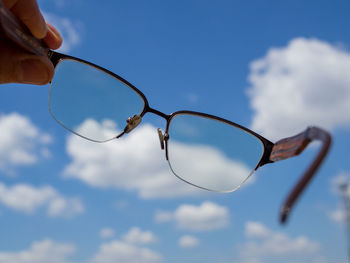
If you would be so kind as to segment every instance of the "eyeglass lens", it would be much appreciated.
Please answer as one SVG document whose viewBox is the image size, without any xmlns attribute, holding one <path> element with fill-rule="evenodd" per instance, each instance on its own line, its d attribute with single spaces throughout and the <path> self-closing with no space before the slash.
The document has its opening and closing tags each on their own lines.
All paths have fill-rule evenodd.
<svg viewBox="0 0 350 263">
<path fill-rule="evenodd" d="M 263 146 L 260 140 L 247 132 L 232 125 L 219 121 L 215 119 L 191 114 L 178 114 L 171 120 L 169 128 L 168 157 L 172 172 L 185 181 L 194 185 L 213 191 L 224 192 L 233 191 L 243 183 L 250 175 L 257 165 L 261 158 L 263 153 Z"/>
<path fill-rule="evenodd" d="M 143 110 L 145 105 L 143 99 L 131 88 L 116 78 L 92 66 L 73 60 L 66 59 L 58 63 L 55 69 L 55 75 L 52 81 L 50 90 L 49 105 L 50 111 L 56 120 L 69 130 L 87 139 L 95 141 L 101 142 L 115 138 L 118 134 L 108 132 L 108 128 L 113 131 L 117 130 L 121 133 L 126 125 L 126 121 L 129 117 L 140 114 Z M 97 123 L 107 128 L 105 133 L 96 132 Z"/>
</svg>

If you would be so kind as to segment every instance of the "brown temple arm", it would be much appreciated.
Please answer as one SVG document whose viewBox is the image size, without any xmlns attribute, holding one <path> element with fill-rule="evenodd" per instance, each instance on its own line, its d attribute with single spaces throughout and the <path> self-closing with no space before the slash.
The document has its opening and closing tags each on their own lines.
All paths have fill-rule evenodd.
<svg viewBox="0 0 350 263">
<path fill-rule="evenodd" d="M 17 17 L 13 15 L 3 3 L 2 0 L 0 0 L 0 27 L 9 39 L 29 52 L 40 55 L 48 56 L 50 51 L 41 41 L 33 37 L 31 33 L 25 25 L 17 19 Z"/>
<path fill-rule="evenodd" d="M 285 223 L 289 215 L 292 208 L 296 201 L 308 184 L 313 177 L 323 160 L 327 154 L 331 143 L 331 135 L 326 131 L 320 128 L 316 127 L 310 127 L 303 132 L 295 136 L 288 138 L 283 139 L 275 143 L 270 155 L 270 160 L 274 162 L 286 159 L 300 154 L 307 146 L 311 141 L 318 140 L 322 142 L 322 146 L 315 159 L 298 182 L 294 188 L 290 193 L 282 206 L 281 210 L 280 219 L 281 223 Z"/>
</svg>

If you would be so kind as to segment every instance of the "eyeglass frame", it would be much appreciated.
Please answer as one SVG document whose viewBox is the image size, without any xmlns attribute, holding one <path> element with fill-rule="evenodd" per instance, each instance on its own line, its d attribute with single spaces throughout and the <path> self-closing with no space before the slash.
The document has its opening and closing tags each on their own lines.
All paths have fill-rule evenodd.
<svg viewBox="0 0 350 263">
<path fill-rule="evenodd" d="M 131 117 L 123 132 L 114 138 L 118 138 L 134 129 L 140 122 L 143 116 L 147 113 L 152 113 L 164 118 L 167 122 L 164 134 L 158 130 L 162 149 L 165 149 L 165 154 L 168 161 L 168 151 L 169 129 L 171 121 L 174 117 L 180 114 L 189 114 L 207 118 L 222 122 L 240 129 L 259 139 L 262 143 L 264 148 L 262 156 L 260 160 L 253 171 L 266 164 L 284 160 L 299 155 L 308 145 L 312 141 L 317 140 L 322 142 L 322 146 L 318 152 L 314 160 L 299 180 L 287 197 L 281 207 L 280 214 L 280 222 L 285 225 L 292 209 L 296 202 L 312 179 L 326 156 L 331 146 L 332 138 L 328 132 L 320 128 L 313 126 L 309 127 L 304 131 L 294 136 L 282 139 L 274 143 L 251 130 L 234 122 L 209 114 L 199 112 L 183 110 L 174 112 L 169 115 L 159 111 L 150 107 L 146 96 L 138 89 L 130 83 L 118 75 L 100 66 L 94 64 L 85 60 L 50 50 L 43 42 L 33 37 L 28 28 L 17 19 L 6 7 L 0 0 L 0 26 L 9 39 L 22 48 L 31 53 L 41 56 L 47 56 L 51 61 L 55 68 L 60 60 L 69 59 L 84 63 L 98 69 L 114 77 L 132 89 L 141 96 L 144 102 L 144 108 L 140 115 Z M 56 119 L 52 114 L 50 108 L 49 110 L 52 116 Z M 185 180 L 179 177 L 183 181 Z"/>
</svg>

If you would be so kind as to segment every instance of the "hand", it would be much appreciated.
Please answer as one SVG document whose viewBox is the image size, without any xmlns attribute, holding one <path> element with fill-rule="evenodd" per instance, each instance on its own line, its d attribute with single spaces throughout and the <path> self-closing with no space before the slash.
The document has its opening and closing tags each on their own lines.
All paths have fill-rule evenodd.
<svg viewBox="0 0 350 263">
<path fill-rule="evenodd" d="M 0 83 L 18 83 L 37 84 L 39 85 L 48 83 L 52 79 L 54 72 L 54 68 L 51 62 L 47 57 L 30 54 L 14 44 L 11 40 L 8 40 L 4 34 L 0 31 Z M 50 49 L 58 49 L 62 43 L 62 38 L 56 29 L 51 24 L 46 23 L 40 11 L 36 0 L 3 0 L 3 2 L 12 13 L 24 23 L 35 37 L 43 40 Z"/>
</svg>

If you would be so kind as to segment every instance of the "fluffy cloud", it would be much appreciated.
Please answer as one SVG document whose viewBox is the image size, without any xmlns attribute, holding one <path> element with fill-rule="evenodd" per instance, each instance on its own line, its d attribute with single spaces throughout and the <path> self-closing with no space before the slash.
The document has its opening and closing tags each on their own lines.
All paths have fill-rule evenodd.
<svg viewBox="0 0 350 263">
<path fill-rule="evenodd" d="M 48 215 L 52 217 L 71 217 L 81 213 L 84 211 L 84 207 L 80 200 L 76 198 L 67 198 L 62 195 L 50 186 L 34 187 L 30 185 L 26 184 L 18 184 L 11 187 L 8 187 L 2 183 L 0 183 L 0 203 L 12 209 L 26 213 L 32 213 L 38 209 L 42 207 L 46 207 Z"/>
<path fill-rule="evenodd" d="M 170 221 L 174 221 L 178 228 L 187 230 L 196 231 L 206 231 L 219 229 L 224 228 L 228 226 L 230 217 L 229 210 L 225 207 L 216 204 L 212 202 L 203 202 L 200 206 L 190 205 L 181 205 L 173 212 L 162 211 L 158 211 L 155 216 L 155 221 L 159 223 Z"/>
<path fill-rule="evenodd" d="M 50 156 L 50 152 L 46 147 L 53 139 L 47 134 L 40 131 L 28 118 L 16 113 L 12 113 L 10 114 L 0 114 L 0 129 L 1 133 L 0 140 L 0 172 L 10 173 L 13 172 L 13 167 L 21 165 L 30 165 L 35 163 L 42 157 L 46 158 Z"/>
<path fill-rule="evenodd" d="M 246 236 L 252 238 L 256 237 L 257 238 L 263 238 L 268 237 L 271 233 L 264 225 L 258 222 L 248 222 L 246 225 L 245 232 Z"/>
<path fill-rule="evenodd" d="M 162 255 L 149 249 L 141 246 L 154 242 L 155 238 L 154 234 L 148 231 L 142 231 L 135 227 L 129 230 L 123 237 L 122 240 L 115 240 L 101 244 L 96 253 L 89 259 L 80 262 L 99 263 L 112 263 L 116 262 L 121 263 L 157 263 L 162 261 Z M 10 252 L 0 251 L 0 263 L 71 263 L 74 262 L 68 259 L 77 251 L 75 245 L 66 243 L 59 243 L 50 239 L 46 239 L 41 241 L 32 243 L 29 249 L 16 252 Z M 101 233 L 105 232 L 111 233 L 111 229 L 107 228 L 102 229 L 107 231 L 101 231 Z"/>
<path fill-rule="evenodd" d="M 150 231 L 142 231 L 138 228 L 136 227 L 134 227 L 130 229 L 128 233 L 124 235 L 123 239 L 128 243 L 133 244 L 147 244 L 154 243 L 157 239 L 155 235 Z"/>
<path fill-rule="evenodd" d="M 295 38 L 286 47 L 270 49 L 265 57 L 251 62 L 249 80 L 251 86 L 248 93 L 251 99 L 251 105 L 254 111 L 252 129 L 260 132 L 270 139 L 278 139 L 298 133 L 310 125 L 317 125 L 329 129 L 333 129 L 337 127 L 350 127 L 350 114 L 344 114 L 350 112 L 350 76 L 348 72 L 350 65 L 350 53 L 338 47 L 317 39 Z"/>
<path fill-rule="evenodd" d="M 131 191 L 136 191 L 143 198 L 169 197 L 198 195 L 203 194 L 203 191 L 189 185 L 176 178 L 171 172 L 165 159 L 165 154 L 160 148 L 156 128 L 150 125 L 145 125 L 138 127 L 132 132 L 119 139 L 101 144 L 88 141 L 74 135 L 69 136 L 67 143 L 67 151 L 73 161 L 68 165 L 63 173 L 65 177 L 77 178 L 90 185 L 103 188 L 111 187 Z M 85 130 L 88 126 L 91 133 L 109 133 L 118 134 L 118 131 L 113 131 L 110 125 L 105 126 L 89 119 L 80 127 Z"/>
<path fill-rule="evenodd" d="M 140 246 L 154 242 L 155 238 L 154 234 L 148 231 L 142 231 L 137 228 L 131 228 L 123 238 L 125 240 L 115 240 L 101 244 L 96 253 L 89 259 L 80 262 L 99 263 L 112 263 L 116 262 L 121 263 L 157 263 L 162 261 L 162 255 L 147 248 Z M 46 239 L 38 242 L 33 242 L 29 248 L 25 250 L 14 252 L 0 251 L 0 263 L 71 263 L 74 262 L 68 259 L 77 251 L 75 245 L 67 243 L 59 243 L 50 239 Z M 107 232 L 110 232 L 109 227 Z"/>
<path fill-rule="evenodd" d="M 90 262 L 97 263 L 112 263 L 116 262 L 121 263 L 154 263 L 162 261 L 162 257 L 160 254 L 142 246 L 154 243 L 157 239 L 153 233 L 149 231 L 142 231 L 137 227 L 133 227 L 125 234 L 124 234 L 120 240 L 114 240 L 107 243 L 102 244 L 99 249 Z M 112 229 L 106 228 L 107 232 L 111 232 Z M 114 230 L 113 233 L 114 236 Z"/>
<path fill-rule="evenodd" d="M 183 182 L 173 175 L 165 159 L 165 154 L 160 148 L 157 129 L 148 123 L 137 128 L 133 132 L 113 141 L 102 143 L 94 143 L 74 135 L 69 136 L 67 143 L 67 151 L 73 160 L 65 169 L 63 173 L 65 177 L 77 178 L 95 187 L 110 187 L 138 192 L 139 196 L 143 198 L 160 198 L 184 196 L 202 195 L 206 192 Z M 213 172 L 216 172 L 216 186 L 220 189 L 225 185 L 239 185 L 250 174 L 250 170 L 243 164 L 228 158 L 218 150 L 208 146 L 198 145 L 187 145 L 172 141 L 171 148 L 177 148 L 181 154 L 176 154 L 175 159 L 181 163 L 181 167 L 187 170 L 189 175 L 200 175 L 200 182 L 205 184 L 209 182 L 212 186 Z M 95 138 L 112 138 L 119 132 L 112 121 L 105 120 L 100 123 L 91 119 L 86 119 L 78 129 L 78 134 L 93 134 Z M 189 178 L 192 183 L 199 178 Z M 187 167 L 182 163 L 188 163 Z"/>
<path fill-rule="evenodd" d="M 49 239 L 38 242 L 34 242 L 28 250 L 24 250 L 19 252 L 0 252 L 0 263 L 10 263 L 8 262 L 15 263 L 69 263 L 68 257 L 75 251 L 75 246 L 71 244 L 57 243 Z"/>
<path fill-rule="evenodd" d="M 285 262 L 291 262 L 290 257 L 292 256 L 296 262 L 310 262 L 310 259 L 314 259 L 318 258 L 317 253 L 319 251 L 320 247 L 318 243 L 310 240 L 303 236 L 292 238 L 283 233 L 272 231 L 262 224 L 258 222 L 247 222 L 245 226 L 245 234 L 247 239 L 246 243 L 238 247 L 240 258 L 240 262 L 252 262 L 256 263 L 265 262 Z"/>
<path fill-rule="evenodd" d="M 81 31 L 82 25 L 80 22 L 74 22 L 69 19 L 65 17 L 61 17 L 51 13 L 46 12 L 42 12 L 46 20 L 56 27 L 62 36 L 63 37 L 63 41 L 62 45 L 59 49 L 58 51 L 63 52 L 68 52 L 75 46 L 79 44 L 81 40 L 81 35 L 77 32 Z M 56 1 L 58 3 L 62 1 Z"/>
<path fill-rule="evenodd" d="M 91 262 L 96 263 L 116 263 L 114 262 L 123 263 L 153 263 L 160 262 L 162 258 L 161 255 L 149 249 L 145 248 L 141 248 L 132 244 L 127 243 L 122 241 L 117 240 L 101 245 L 99 250 L 93 258 Z"/>
<path fill-rule="evenodd" d="M 189 235 L 183 235 L 179 240 L 179 246 L 185 248 L 190 248 L 198 246 L 200 242 L 199 241 L 196 237 Z"/>
<path fill-rule="evenodd" d="M 344 209 L 339 206 L 338 207 L 337 209 L 332 211 L 329 213 L 329 217 L 334 221 L 338 223 L 344 223 L 346 219 L 346 214 L 344 210 Z"/>
</svg>

